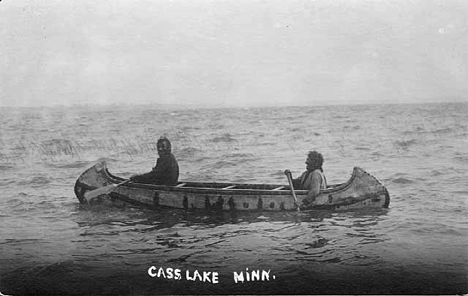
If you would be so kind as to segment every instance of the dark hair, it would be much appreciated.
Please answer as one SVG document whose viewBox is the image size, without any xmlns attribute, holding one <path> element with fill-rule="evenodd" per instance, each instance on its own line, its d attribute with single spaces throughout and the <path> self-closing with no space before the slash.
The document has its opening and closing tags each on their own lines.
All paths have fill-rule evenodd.
<svg viewBox="0 0 468 296">
<path fill-rule="evenodd" d="M 161 150 L 165 152 L 171 152 L 171 142 L 165 137 L 163 136 L 158 140 L 157 145 L 158 148 L 161 147 Z"/>
<path fill-rule="evenodd" d="M 317 168 L 321 170 L 323 173 L 323 169 L 322 167 L 324 160 L 322 154 L 314 150 L 313 151 L 309 151 L 308 155 L 308 159 L 311 161 L 313 168 Z"/>
</svg>

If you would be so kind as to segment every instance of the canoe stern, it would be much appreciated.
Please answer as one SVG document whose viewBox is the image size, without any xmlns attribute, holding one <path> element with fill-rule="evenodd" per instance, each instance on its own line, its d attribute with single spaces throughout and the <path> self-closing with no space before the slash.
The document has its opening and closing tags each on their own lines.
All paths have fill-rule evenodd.
<svg viewBox="0 0 468 296">
<path fill-rule="evenodd" d="M 313 207 L 333 206 L 336 210 L 345 210 L 361 208 L 373 208 L 371 207 L 386 208 L 389 206 L 390 198 L 388 191 L 384 185 L 375 177 L 358 167 L 354 167 L 352 175 L 349 181 L 337 187 L 325 190 L 321 193 L 311 205 Z"/>
</svg>

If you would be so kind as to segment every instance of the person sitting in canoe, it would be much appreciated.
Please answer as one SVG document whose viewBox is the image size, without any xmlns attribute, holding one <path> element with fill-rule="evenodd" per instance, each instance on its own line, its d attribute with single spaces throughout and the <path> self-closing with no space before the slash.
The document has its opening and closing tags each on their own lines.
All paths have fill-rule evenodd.
<svg viewBox="0 0 468 296">
<path fill-rule="evenodd" d="M 307 199 L 310 203 L 314 201 L 321 191 L 327 188 L 327 184 L 325 176 L 323 172 L 322 166 L 324 161 L 322 154 L 316 151 L 310 151 L 306 160 L 306 171 L 298 178 L 293 180 L 293 185 L 295 189 L 302 190 L 309 190 L 308 194 Z"/>
<path fill-rule="evenodd" d="M 176 185 L 178 181 L 179 173 L 179 168 L 178 163 L 175 157 L 171 152 L 171 143 L 166 137 L 161 137 L 157 143 L 157 149 L 159 156 L 156 162 L 156 166 L 150 172 L 143 174 L 139 175 L 135 175 L 130 178 L 131 181 L 139 183 L 143 183 L 159 185 Z"/>
</svg>

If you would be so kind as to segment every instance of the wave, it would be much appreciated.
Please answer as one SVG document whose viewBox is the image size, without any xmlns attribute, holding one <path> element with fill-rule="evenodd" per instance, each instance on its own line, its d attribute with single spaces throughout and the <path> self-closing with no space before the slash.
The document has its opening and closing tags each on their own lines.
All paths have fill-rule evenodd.
<svg viewBox="0 0 468 296">
<path fill-rule="evenodd" d="M 407 149 L 405 148 L 408 148 L 410 146 L 417 144 L 417 140 L 415 139 L 410 139 L 412 140 L 407 140 L 395 141 L 394 144 L 399 147 Z"/>
<path fill-rule="evenodd" d="M 192 156 L 197 153 L 203 151 L 201 150 L 196 148 L 190 147 L 185 147 L 187 148 L 183 148 L 177 151 L 178 156 L 181 157 L 188 156 Z"/>
<path fill-rule="evenodd" d="M 15 180 L 12 178 L 7 178 L 9 179 L 4 179 L 0 180 L 0 186 L 6 186 L 11 185 L 15 183 Z"/>
<path fill-rule="evenodd" d="M 15 165 L 11 164 L 1 164 L 0 166 L 0 170 L 7 170 L 14 169 L 15 167 Z"/>
<path fill-rule="evenodd" d="M 22 186 L 26 185 L 34 187 L 45 185 L 51 183 L 51 179 L 47 177 L 43 176 L 36 176 L 31 179 L 27 180 L 19 180 L 17 184 Z"/>
<path fill-rule="evenodd" d="M 361 126 L 360 125 L 356 125 L 350 126 L 352 125 L 347 125 L 343 127 L 343 130 L 357 130 L 361 129 Z"/>
<path fill-rule="evenodd" d="M 234 167 L 238 165 L 238 162 L 234 162 L 226 161 L 222 160 L 217 162 L 212 165 L 212 168 L 218 169 L 219 168 Z"/>
<path fill-rule="evenodd" d="M 49 166 L 57 168 L 65 169 L 82 168 L 86 167 L 92 164 L 94 164 L 94 162 L 86 161 L 76 161 L 72 163 L 58 165 L 50 164 L 49 165 Z"/>
<path fill-rule="evenodd" d="M 468 196 L 468 190 L 451 190 L 450 193 L 455 194 L 463 195 Z"/>
<path fill-rule="evenodd" d="M 271 176 L 275 177 L 279 176 L 284 177 L 286 178 L 284 172 L 284 170 L 281 170 L 274 172 L 270 174 Z"/>
<path fill-rule="evenodd" d="M 42 154 L 47 155 L 58 155 L 56 154 L 72 155 L 77 154 L 76 147 L 70 140 L 66 139 L 52 139 L 50 140 L 46 140 L 41 143 L 39 148 Z"/>
<path fill-rule="evenodd" d="M 301 127 L 295 127 L 291 128 L 289 128 L 287 129 L 291 132 L 301 132 L 305 131 L 305 128 Z"/>
<path fill-rule="evenodd" d="M 212 159 L 212 158 L 205 156 L 201 156 L 203 157 L 200 157 L 196 159 L 195 158 L 195 162 L 200 163 L 206 162 Z"/>
<path fill-rule="evenodd" d="M 41 241 L 41 239 L 25 238 L 21 239 L 11 238 L 7 238 L 3 240 L 5 241 L 0 242 L 0 245 L 13 244 L 33 243 L 38 243 L 36 242 Z"/>
<path fill-rule="evenodd" d="M 437 170 L 432 170 L 431 172 L 431 176 L 436 176 L 445 175 L 443 173 Z"/>
<path fill-rule="evenodd" d="M 244 158 L 242 157 L 249 158 L 254 157 L 254 155 L 250 153 L 231 153 L 233 154 L 228 154 L 224 155 L 224 157 L 231 158 Z"/>
<path fill-rule="evenodd" d="M 410 184 L 414 183 L 414 181 L 406 178 L 401 177 L 393 180 L 392 181 L 393 183 L 400 184 Z"/>
<path fill-rule="evenodd" d="M 211 140 L 211 142 L 217 143 L 218 142 L 230 142 L 237 141 L 237 140 L 233 138 L 231 134 L 227 133 L 226 133 L 221 136 L 216 137 Z"/>
<path fill-rule="evenodd" d="M 446 127 L 448 128 L 446 128 L 439 129 L 431 132 L 434 134 L 444 134 L 452 132 L 453 130 L 454 129 L 450 128 Z"/>
<path fill-rule="evenodd" d="M 454 158 L 453 156 L 453 160 L 455 160 L 457 162 L 468 163 L 468 156 L 455 156 Z"/>
<path fill-rule="evenodd" d="M 466 232 L 461 229 L 457 229 L 452 226 L 445 223 L 431 222 L 426 222 L 428 223 L 420 222 L 410 221 L 406 223 L 405 228 L 409 229 L 411 232 L 416 233 L 427 235 L 441 235 L 451 237 L 464 237 Z"/>
<path fill-rule="evenodd" d="M 22 206 L 20 205 L 24 204 L 24 198 L 27 196 L 22 196 L 22 198 L 8 198 L 5 203 L 12 207 Z"/>
<path fill-rule="evenodd" d="M 248 178 L 236 176 L 233 176 L 232 182 L 237 183 L 248 183 L 253 181 L 252 178 Z"/>
<path fill-rule="evenodd" d="M 306 243 L 305 245 L 309 246 L 311 248 L 321 248 L 325 246 L 326 246 L 329 241 L 329 240 L 324 238 L 320 238 L 310 243 Z"/>
</svg>

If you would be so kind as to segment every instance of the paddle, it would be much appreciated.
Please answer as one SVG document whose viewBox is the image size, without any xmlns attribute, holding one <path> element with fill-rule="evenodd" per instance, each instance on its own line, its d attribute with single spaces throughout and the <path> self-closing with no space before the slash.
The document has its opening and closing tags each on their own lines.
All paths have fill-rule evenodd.
<svg viewBox="0 0 468 296">
<path fill-rule="evenodd" d="M 96 197 L 101 195 L 105 195 L 110 193 L 118 187 L 130 181 L 131 180 L 127 180 L 118 184 L 113 184 L 103 187 L 90 191 L 86 192 L 84 195 L 85 200 L 89 203 L 89 201 Z"/>
<path fill-rule="evenodd" d="M 297 208 L 297 211 L 300 212 L 300 209 L 299 205 L 295 192 L 293 184 L 292 177 L 290 170 L 289 171 L 288 169 L 284 172 L 288 179 L 289 184 L 291 189 L 292 195 L 295 201 L 295 204 Z"/>
</svg>

